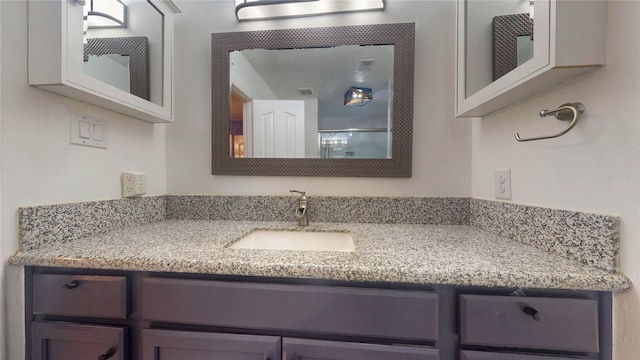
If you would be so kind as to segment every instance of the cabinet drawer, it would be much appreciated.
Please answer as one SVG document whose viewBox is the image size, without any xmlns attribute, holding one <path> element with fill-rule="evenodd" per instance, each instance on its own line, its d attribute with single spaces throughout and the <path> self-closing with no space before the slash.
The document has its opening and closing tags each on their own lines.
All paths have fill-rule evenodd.
<svg viewBox="0 0 640 360">
<path fill-rule="evenodd" d="M 38 314 L 122 319 L 127 318 L 127 297 L 126 276 L 99 276 L 77 275 L 43 274 L 33 274 L 33 313 Z"/>
<path fill-rule="evenodd" d="M 280 360 L 281 339 L 279 337 L 254 335 L 232 334 L 163 330 L 146 329 L 142 330 L 143 351 L 143 360 L 183 360 L 206 359 L 221 359 L 262 360 L 267 359 Z"/>
<path fill-rule="evenodd" d="M 294 285 L 230 282 L 157 278 L 144 278 L 143 283 L 143 318 L 152 321 L 174 323 L 184 323 L 226 327 L 260 329 L 300 331 L 319 333 L 429 341 L 438 340 L 438 295 L 430 292 L 301 285 Z"/>
<path fill-rule="evenodd" d="M 283 338 L 283 353 L 282 360 L 310 360 L 314 359 L 331 360 L 435 360 L 439 360 L 439 352 L 437 349 L 393 345 L 387 345 L 326 341 L 299 339 Z"/>
<path fill-rule="evenodd" d="M 460 360 L 579 360 L 574 357 L 563 357 L 547 355 L 534 355 L 526 354 L 504 353 L 487 352 L 477 351 L 468 351 L 464 350 L 466 351 L 461 351 Z"/>
<path fill-rule="evenodd" d="M 65 323 L 33 322 L 32 327 L 32 358 L 40 360 L 75 360 L 98 359 L 126 360 L 126 329 L 121 327 L 100 326 Z"/>
<path fill-rule="evenodd" d="M 461 344 L 570 351 L 581 352 L 599 352 L 598 315 L 596 300 L 580 299 L 515 297 L 475 295 L 460 295 Z"/>
</svg>

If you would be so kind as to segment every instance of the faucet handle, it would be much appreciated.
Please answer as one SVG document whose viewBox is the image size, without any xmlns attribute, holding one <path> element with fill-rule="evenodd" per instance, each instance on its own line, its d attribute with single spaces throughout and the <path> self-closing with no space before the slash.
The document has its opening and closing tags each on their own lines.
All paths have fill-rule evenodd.
<svg viewBox="0 0 640 360">
<path fill-rule="evenodd" d="M 303 197 L 305 197 L 306 193 L 307 192 L 295 190 L 290 190 L 291 193 L 298 193 Z"/>
</svg>

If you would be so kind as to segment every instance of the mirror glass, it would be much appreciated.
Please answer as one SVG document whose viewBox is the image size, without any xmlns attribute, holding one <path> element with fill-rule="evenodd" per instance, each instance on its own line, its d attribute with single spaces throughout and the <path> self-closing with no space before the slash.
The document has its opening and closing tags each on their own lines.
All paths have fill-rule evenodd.
<svg viewBox="0 0 640 360">
<path fill-rule="evenodd" d="M 231 149 L 229 155 L 233 157 L 304 158 L 392 158 L 392 126 L 394 50 L 394 45 L 343 45 L 332 47 L 285 49 L 249 49 L 230 52 L 231 107 L 230 126 Z M 350 101 L 355 92 L 351 89 L 371 89 L 371 96 L 365 101 Z M 355 99 L 360 96 L 356 90 Z"/>
<path fill-rule="evenodd" d="M 413 23 L 386 24 L 216 33 L 212 34 L 212 174 L 217 175 L 373 177 L 411 177 L 412 153 L 414 51 L 415 27 Z"/>
<path fill-rule="evenodd" d="M 527 0 L 465 0 L 466 15 L 465 32 L 465 61 L 466 71 L 465 96 L 469 97 L 485 87 L 500 77 L 533 58 L 533 1 Z"/>
<path fill-rule="evenodd" d="M 132 0 L 86 0 L 84 11 L 84 73 L 100 81 L 162 106 L 163 92 L 162 60 L 163 50 L 163 15 L 150 1 Z"/>
</svg>

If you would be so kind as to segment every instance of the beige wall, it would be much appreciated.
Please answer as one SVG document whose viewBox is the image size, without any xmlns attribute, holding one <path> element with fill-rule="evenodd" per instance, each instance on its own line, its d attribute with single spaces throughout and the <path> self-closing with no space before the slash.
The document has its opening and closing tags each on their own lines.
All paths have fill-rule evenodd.
<svg viewBox="0 0 640 360">
<path fill-rule="evenodd" d="M 121 194 L 120 185 L 120 173 L 126 170 L 138 170 L 148 173 L 148 195 L 166 195 L 165 125 L 154 125 L 76 101 L 27 85 L 27 0 L 0 1 L 2 30 L 1 49 L 3 57 L 1 72 L 1 136 L 0 140 L 1 166 L 1 208 L 0 259 L 4 271 L 3 297 L 7 311 L 1 315 L 4 337 L 7 341 L 2 359 L 23 359 L 23 312 L 22 268 L 5 267 L 6 260 L 17 248 L 17 208 L 21 206 L 120 198 Z M 69 116 L 71 112 L 80 112 L 104 119 L 108 122 L 108 149 L 99 149 L 69 144 L 70 134 Z"/>
<path fill-rule="evenodd" d="M 493 170 L 503 168 L 512 168 L 512 202 L 518 203 L 617 215 L 621 217 L 621 270 L 636 284 L 640 284 L 640 263 L 637 258 L 640 253 L 640 43 L 630 35 L 640 33 L 637 19 L 640 15 L 640 2 L 610 0 L 607 45 L 607 65 L 597 70 L 549 90 L 521 103 L 480 119 L 473 120 L 472 161 L 472 197 L 493 200 Z M 614 336 L 615 360 L 635 360 L 640 352 L 640 293 L 636 287 L 630 291 L 615 296 L 614 317 Z M 579 101 L 585 104 L 586 110 L 578 125 L 566 135 L 558 139 L 518 144 L 513 137 L 514 131 L 526 136 L 557 132 L 565 125 L 552 118 L 541 119 L 537 115 L 539 110 L 554 107 L 570 101 Z"/>
<path fill-rule="evenodd" d="M 270 21 L 238 22 L 234 17 L 233 1 L 182 1 L 178 3 L 184 13 L 176 18 L 176 64 L 177 68 L 176 87 L 176 124 L 168 127 L 167 145 L 168 191 L 173 194 L 287 195 L 290 189 L 305 190 L 310 195 L 435 196 L 470 196 L 470 121 L 454 119 L 455 1 L 421 1 L 393 0 L 388 2 L 385 12 L 373 12 Z M 416 22 L 416 31 L 413 178 L 409 179 L 385 179 L 211 176 L 210 44 L 210 34 L 214 32 L 364 24 L 394 22 Z"/>
<path fill-rule="evenodd" d="M 1 1 L 1 123 L 0 142 L 2 192 L 0 234 L 0 260 L 4 263 L 17 246 L 17 211 L 18 206 L 120 198 L 119 176 L 123 170 L 139 170 L 147 173 L 149 194 L 199 194 L 286 195 L 291 187 L 308 191 L 309 195 L 443 196 L 470 196 L 493 199 L 493 169 L 508 167 L 512 169 L 513 202 L 612 214 L 622 216 L 622 270 L 636 282 L 640 282 L 640 263 L 633 260 L 640 251 L 640 43 L 628 35 L 639 33 L 640 2 L 611 0 L 607 66 L 481 120 L 453 119 L 454 83 L 455 2 L 451 0 L 439 1 L 389 0 L 385 12 L 380 12 L 238 24 L 233 15 L 233 1 L 176 1 L 185 13 L 176 17 L 176 125 L 152 125 L 55 95 L 26 85 L 26 0 Z M 412 179 L 284 178 L 210 176 L 210 32 L 391 22 L 416 22 L 416 48 L 413 164 L 414 174 Z M 2 317 L 6 345 L 1 358 L 20 359 L 23 350 L 21 270 L 9 266 L 4 274 L 3 297 L 6 309 Z M 637 289 L 615 297 L 616 360 L 633 359 L 640 350 L 640 297 Z M 538 110 L 555 106 L 567 101 L 582 101 L 588 107 L 582 121 L 572 132 L 560 139 L 524 144 L 515 143 L 512 133 L 535 134 L 562 126 L 536 116 Z M 69 112 L 80 111 L 109 120 L 109 149 L 104 150 L 68 145 Z"/>
</svg>

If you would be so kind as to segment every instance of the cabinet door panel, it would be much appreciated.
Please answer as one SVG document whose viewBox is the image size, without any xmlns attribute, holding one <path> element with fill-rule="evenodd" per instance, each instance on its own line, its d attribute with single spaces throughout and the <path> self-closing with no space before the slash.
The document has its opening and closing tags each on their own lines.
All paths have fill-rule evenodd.
<svg viewBox="0 0 640 360">
<path fill-rule="evenodd" d="M 461 340 L 462 344 L 572 351 L 581 352 L 599 352 L 598 314 L 597 301 L 585 299 L 571 299 L 493 296 L 479 295 L 461 295 L 460 301 Z"/>
<path fill-rule="evenodd" d="M 33 360 L 77 360 L 98 359 L 125 360 L 125 328 L 64 323 L 55 323 L 33 322 L 32 327 L 33 338 L 32 345 Z"/>
<path fill-rule="evenodd" d="M 147 320 L 172 323 L 184 323 L 239 328 L 302 331 L 355 336 L 382 337 L 400 339 L 414 339 L 422 341 L 438 341 L 438 294 L 434 292 L 321 286 L 272 284 L 153 278 L 145 278 L 143 282 L 143 317 Z"/>
<path fill-rule="evenodd" d="M 439 360 L 439 352 L 437 349 L 417 347 L 371 344 L 312 340 L 285 338 L 283 341 L 283 359 L 286 360 Z"/>
<path fill-rule="evenodd" d="M 123 319 L 127 318 L 127 310 L 126 277 L 122 276 L 100 276 L 78 275 L 46 274 L 34 274 L 33 279 L 33 312 L 37 314 L 43 314 Z"/>
<path fill-rule="evenodd" d="M 576 360 L 575 356 L 571 358 L 566 357 L 562 357 L 546 355 L 533 355 L 525 354 L 503 353 L 486 352 L 476 351 L 461 351 L 460 360 Z"/>
<path fill-rule="evenodd" d="M 143 333 L 143 360 L 208 360 L 212 359 L 235 360 L 263 360 L 267 359 L 280 360 L 280 347 L 281 342 L 279 337 L 250 335 L 207 333 L 180 331 L 145 329 Z"/>
</svg>

